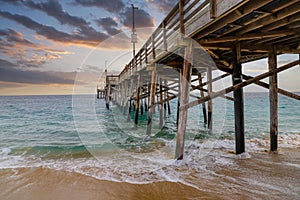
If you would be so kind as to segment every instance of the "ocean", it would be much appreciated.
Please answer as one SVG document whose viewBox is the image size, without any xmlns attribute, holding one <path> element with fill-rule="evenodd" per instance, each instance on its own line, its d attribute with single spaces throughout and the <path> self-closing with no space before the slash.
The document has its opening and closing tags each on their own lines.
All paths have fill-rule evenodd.
<svg viewBox="0 0 300 200">
<path fill-rule="evenodd" d="M 295 100 L 279 95 L 279 150 L 277 154 L 269 153 L 269 106 L 268 93 L 245 93 L 245 122 L 246 154 L 234 155 L 234 125 L 233 102 L 220 98 L 213 101 L 213 134 L 209 133 L 203 119 L 201 105 L 189 110 L 184 159 L 180 161 L 174 160 L 176 133 L 176 115 L 177 99 L 171 101 L 171 115 L 166 114 L 163 129 L 159 128 L 159 111 L 157 107 L 154 115 L 152 137 L 146 138 L 147 112 L 139 116 L 138 129 L 133 126 L 133 112 L 130 116 L 130 122 L 119 107 L 112 103 L 109 111 L 106 108 L 104 99 L 98 99 L 93 95 L 21 96 L 0 96 L 0 199 L 71 199 L 209 199 L 269 199 L 299 199 L 300 192 L 300 103 Z"/>
</svg>

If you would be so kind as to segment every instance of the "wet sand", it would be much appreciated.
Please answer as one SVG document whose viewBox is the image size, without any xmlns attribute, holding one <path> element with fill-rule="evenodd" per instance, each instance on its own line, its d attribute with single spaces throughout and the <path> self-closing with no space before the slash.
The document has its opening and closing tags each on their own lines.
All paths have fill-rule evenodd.
<svg viewBox="0 0 300 200">
<path fill-rule="evenodd" d="M 199 199 L 200 196 L 207 198 L 211 198 L 214 196 L 208 193 L 202 192 L 196 189 L 179 183 L 165 182 L 161 182 L 150 184 L 134 184 L 108 181 L 104 181 L 82 175 L 77 173 L 73 173 L 42 168 L 20 168 L 18 169 L 6 169 L 0 171 L 0 186 L 1 190 L 0 195 L 1 199 L 17 200 L 20 199 L 27 200 L 42 199 L 46 200 L 55 199 L 99 199 L 108 200 L 121 199 L 125 200 L 156 199 Z"/>
<path fill-rule="evenodd" d="M 299 199 L 300 195 L 300 148 L 296 149 L 286 149 L 282 150 L 277 154 L 270 154 L 266 152 L 251 153 L 251 158 L 243 159 L 238 159 L 231 157 L 231 153 L 225 154 L 230 158 L 225 158 L 233 163 L 229 165 L 214 163 L 207 163 L 206 168 L 207 171 L 195 171 L 188 167 L 183 167 L 177 170 L 186 170 L 187 174 L 190 178 L 187 178 L 188 182 L 197 185 L 198 189 L 181 183 L 167 182 L 166 181 L 147 184 L 134 184 L 121 182 L 105 181 L 74 172 L 67 172 L 63 170 L 57 170 L 39 167 L 35 168 L 26 168 L 4 169 L 0 169 L 0 199 L 14 200 L 21 199 L 27 200 L 46 199 L 101 199 L 105 200 L 118 199 L 126 200 L 145 199 L 225 199 Z"/>
</svg>

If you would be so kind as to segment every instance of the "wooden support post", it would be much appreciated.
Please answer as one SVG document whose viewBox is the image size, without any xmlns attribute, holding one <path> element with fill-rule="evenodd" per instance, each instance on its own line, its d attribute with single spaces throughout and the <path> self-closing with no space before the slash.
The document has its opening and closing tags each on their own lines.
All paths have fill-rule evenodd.
<svg viewBox="0 0 300 200">
<path fill-rule="evenodd" d="M 202 107 L 203 113 L 204 123 L 207 124 L 207 119 L 206 106 L 205 102 L 202 103 Z M 199 84 L 199 88 L 200 86 L 202 89 L 203 84 L 202 86 L 203 83 L 202 78 L 203 78 L 200 72 L 198 75 Z M 205 97 L 204 96 L 204 91 L 202 90 L 200 90 L 201 98 Z"/>
<path fill-rule="evenodd" d="M 273 75 L 269 77 L 269 90 L 270 110 L 270 150 L 273 152 L 277 151 L 278 145 L 278 90 L 277 75 L 275 72 Z M 268 56 L 268 60 L 269 70 L 273 70 L 277 68 L 277 59 L 276 50 L 274 46 L 273 47 L 272 52 L 269 52 Z"/>
<path fill-rule="evenodd" d="M 163 114 L 163 91 L 162 93 L 163 88 L 162 84 L 162 80 L 163 79 L 159 78 L 159 100 L 160 98 L 159 103 L 160 101 L 159 106 L 159 128 L 160 130 L 163 126 L 163 119 L 164 121 Z"/>
<path fill-rule="evenodd" d="M 181 84 L 180 105 L 183 105 L 189 102 L 190 86 L 191 84 L 192 70 L 193 52 L 193 46 L 191 41 L 188 46 L 185 50 L 184 60 L 183 67 L 183 75 L 182 79 L 180 83 Z M 179 114 L 179 120 L 177 134 L 176 142 L 176 146 L 175 159 L 180 160 L 178 159 L 183 159 L 184 147 L 185 137 L 187 118 L 188 114 L 188 110 L 181 110 Z"/>
<path fill-rule="evenodd" d="M 167 100 L 166 102 L 167 98 L 167 89 L 168 91 L 167 86 L 167 80 L 164 80 L 164 90 L 165 88 L 164 95 L 164 105 L 163 103 L 164 107 L 164 119 L 168 118 L 167 117 Z"/>
<path fill-rule="evenodd" d="M 110 93 L 111 89 L 111 85 L 109 83 L 108 86 L 106 96 L 106 108 L 109 109 Z"/>
<path fill-rule="evenodd" d="M 144 113 L 144 108 L 143 99 L 139 100 L 141 101 L 140 112 L 141 110 L 141 115 L 145 114 Z"/>
<path fill-rule="evenodd" d="M 119 96 L 120 111 L 122 112 L 123 111 L 123 107 L 124 95 L 124 83 L 120 83 L 122 84 L 119 84 L 119 89 L 118 87 L 119 91 L 120 92 L 117 92 Z"/>
<path fill-rule="evenodd" d="M 123 105 L 123 113 L 125 116 L 126 113 L 128 103 L 127 105 L 127 103 L 128 99 L 127 101 L 128 93 L 128 82 L 127 81 L 124 83 L 125 87 L 124 85 L 124 90 Z"/>
<path fill-rule="evenodd" d="M 133 89 L 133 81 L 135 80 L 131 79 L 130 88 L 129 93 L 128 97 L 129 95 L 129 101 L 128 102 L 129 104 L 128 108 L 128 112 L 127 121 L 130 121 L 131 117 L 131 113 L 132 103 L 131 96 Z"/>
<path fill-rule="evenodd" d="M 148 118 L 147 129 L 147 133 L 146 131 L 147 136 L 151 136 L 152 122 L 152 115 L 155 102 L 156 83 L 156 67 L 155 65 L 152 71 L 152 77 L 150 91 L 149 101 L 148 108 Z"/>
<path fill-rule="evenodd" d="M 212 133 L 213 125 L 213 115 L 212 117 L 213 103 L 211 98 L 208 102 L 208 125 L 209 133 Z M 211 96 L 212 92 L 212 71 L 211 67 L 208 67 L 207 70 L 207 76 L 208 86 L 207 84 L 208 95 Z"/>
<path fill-rule="evenodd" d="M 178 126 L 179 116 L 180 104 L 181 90 L 182 73 L 182 69 L 180 67 L 179 72 L 179 76 L 178 81 L 179 79 L 178 88 L 178 95 L 177 110 L 177 118 L 176 122 L 177 128 Z"/>
<path fill-rule="evenodd" d="M 147 104 L 147 97 L 145 97 L 144 102 L 145 113 L 148 109 Z M 148 98 L 149 100 L 149 97 Z"/>
<path fill-rule="evenodd" d="M 243 88 L 233 90 L 234 102 L 235 126 L 235 134 L 236 150 L 236 154 L 240 154 L 244 152 L 245 152 L 245 148 L 244 129 L 244 109 L 243 92 Z M 240 60 L 241 58 L 240 43 L 236 43 L 233 47 L 232 52 L 232 59 L 233 73 L 232 78 L 233 86 L 242 82 L 242 66 Z"/>
<path fill-rule="evenodd" d="M 150 106 L 150 102 L 151 88 L 152 84 L 150 81 L 148 84 L 149 97 L 148 95 L 148 110 Z"/>
<path fill-rule="evenodd" d="M 136 100 L 133 100 L 133 110 L 135 113 L 136 108 L 135 110 Z"/>
<path fill-rule="evenodd" d="M 170 103 L 169 100 L 170 102 L 169 96 L 169 92 L 167 89 L 166 93 L 167 91 L 167 102 L 168 110 L 168 114 L 171 115 Z"/>
<path fill-rule="evenodd" d="M 137 85 L 136 98 L 135 111 L 135 115 L 134 122 L 135 128 L 137 128 L 138 122 L 139 111 L 140 97 L 140 88 L 141 76 L 139 73 L 138 76 L 137 81 L 138 81 Z"/>
</svg>

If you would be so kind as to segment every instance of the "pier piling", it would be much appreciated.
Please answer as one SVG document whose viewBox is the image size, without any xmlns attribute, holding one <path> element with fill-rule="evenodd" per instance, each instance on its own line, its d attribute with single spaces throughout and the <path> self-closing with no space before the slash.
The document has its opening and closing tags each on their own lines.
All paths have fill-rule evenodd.
<svg viewBox="0 0 300 200">
<path fill-rule="evenodd" d="M 183 105 L 189 102 L 190 89 L 192 73 L 193 53 L 193 45 L 191 41 L 190 40 L 188 47 L 186 47 L 185 51 L 183 67 L 182 74 L 181 82 L 178 84 L 181 84 L 180 103 L 180 105 Z M 180 110 L 179 113 L 178 128 L 176 142 L 176 146 L 175 159 L 179 160 L 183 158 L 184 147 L 185 137 L 187 118 L 188 114 L 188 110 L 184 110 Z"/>
<path fill-rule="evenodd" d="M 244 129 L 244 109 L 243 94 L 243 90 L 244 89 L 240 88 L 239 89 L 235 89 L 233 92 L 234 100 L 234 104 L 235 124 L 235 130 L 236 150 L 236 154 L 240 154 L 244 152 L 245 152 L 245 148 Z M 241 56 L 240 48 L 240 44 L 238 43 L 233 46 L 232 53 L 232 58 L 233 74 L 232 76 L 233 86 L 242 82 L 242 66 L 240 62 Z"/>
<path fill-rule="evenodd" d="M 272 152 L 277 151 L 278 145 L 278 95 L 278 91 L 277 74 L 275 73 L 269 77 L 269 90 L 270 110 L 270 151 Z M 272 51 L 268 53 L 268 58 L 269 70 L 273 70 L 277 69 L 277 59 L 276 50 L 274 46 L 273 45 Z"/>
<path fill-rule="evenodd" d="M 148 113 L 148 117 L 147 130 L 146 134 L 147 136 L 151 136 L 152 124 L 152 116 L 154 108 L 155 100 L 156 84 L 156 66 L 153 66 L 151 80 L 150 94 L 149 98 Z"/>
</svg>

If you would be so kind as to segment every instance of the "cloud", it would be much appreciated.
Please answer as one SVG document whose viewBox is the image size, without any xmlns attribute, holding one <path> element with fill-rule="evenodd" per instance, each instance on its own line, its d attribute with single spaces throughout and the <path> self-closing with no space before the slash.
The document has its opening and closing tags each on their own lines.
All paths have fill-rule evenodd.
<svg viewBox="0 0 300 200">
<path fill-rule="evenodd" d="M 41 24 L 34 21 L 28 17 L 23 15 L 16 14 L 12 14 L 8 12 L 2 11 L 0 11 L 0 16 L 14 21 L 34 31 L 38 34 L 43 36 L 51 40 L 58 42 L 66 43 L 71 44 L 78 44 L 88 46 L 95 46 L 108 37 L 106 34 L 98 32 L 92 28 L 90 27 L 86 27 L 86 28 L 82 30 L 78 30 L 78 33 L 72 34 L 67 33 L 60 31 L 59 31 L 53 27 Z"/>
<path fill-rule="evenodd" d="M 47 71 L 29 70 L 25 70 L 18 68 L 16 68 L 18 65 L 2 59 L 0 59 L 0 81 L 5 82 L 19 83 L 32 84 L 73 84 L 75 78 L 76 72 L 53 72 Z"/>
<path fill-rule="evenodd" d="M 148 3 L 152 4 L 159 10 L 166 14 L 168 14 L 173 7 L 175 6 L 178 1 L 170 0 L 147 0 Z"/>
<path fill-rule="evenodd" d="M 17 65 L 6 60 L 0 59 L 0 68 L 3 67 L 10 68 L 18 66 Z"/>
<path fill-rule="evenodd" d="M 46 13 L 49 16 L 51 16 L 58 20 L 61 24 L 66 24 L 71 25 L 75 27 L 85 28 L 89 27 L 90 24 L 82 18 L 75 16 L 73 16 L 64 11 L 60 3 L 56 0 L 50 0 L 46 2 L 36 3 L 34 1 L 28 0 L 26 1 L 22 1 L 22 3 L 26 6 L 30 8 L 39 10 Z"/>
<path fill-rule="evenodd" d="M 0 0 L 0 1 L 8 3 L 15 4 L 16 5 L 20 3 L 20 0 Z"/>
<path fill-rule="evenodd" d="M 28 46 L 34 46 L 34 44 L 28 40 L 24 39 L 23 34 L 14 30 L 11 29 L 3 30 L 0 29 L 0 37 L 3 36 L 7 37 L 6 38 L 6 42 L 11 42 L 21 44 Z M 4 42 L 3 40 L 2 42 Z"/>
<path fill-rule="evenodd" d="M 90 40 L 99 42 L 99 38 L 101 41 L 109 36 L 105 34 L 97 31 L 92 27 L 91 27 L 89 22 L 88 22 L 82 18 L 75 16 L 73 16 L 64 11 L 60 3 L 56 0 L 49 0 L 48 2 L 36 3 L 32 1 L 28 0 L 29 1 L 23 1 L 24 5 L 30 8 L 39 10 L 44 12 L 49 16 L 53 17 L 59 21 L 62 25 L 69 25 L 73 26 L 77 28 L 77 31 L 75 31 L 75 35 L 70 36 L 70 37 L 74 37 L 80 40 L 80 36 L 82 36 L 82 39 Z M 110 35 L 114 35 L 121 31 L 114 28 L 108 27 L 103 27 L 107 32 Z"/>
<path fill-rule="evenodd" d="M 121 32 L 121 30 L 117 28 L 118 25 L 116 21 L 109 17 L 105 17 L 107 18 L 103 18 L 96 20 L 95 20 L 98 26 L 103 28 L 109 35 L 115 35 Z"/>
<path fill-rule="evenodd" d="M 154 22 L 155 21 L 153 17 L 143 9 L 139 9 L 135 10 L 135 24 L 136 28 L 152 27 L 155 25 Z M 131 28 L 132 26 L 132 9 L 131 7 L 127 7 L 124 12 L 120 15 L 120 20 L 122 24 L 126 27 Z"/>
<path fill-rule="evenodd" d="M 75 0 L 76 4 L 79 5 L 87 7 L 97 7 L 105 10 L 109 12 L 115 13 L 119 13 L 125 6 L 125 4 L 120 0 Z"/>
<path fill-rule="evenodd" d="M 60 50 L 56 50 L 43 45 L 36 44 L 24 38 L 23 34 L 14 30 L 10 29 L 4 30 L 0 28 L 0 52 L 3 54 L 8 56 L 16 61 L 16 63 L 19 63 L 18 67 L 40 67 L 42 63 L 43 65 L 47 60 L 51 60 L 61 58 L 61 55 L 71 54 L 71 52 Z"/>
</svg>

